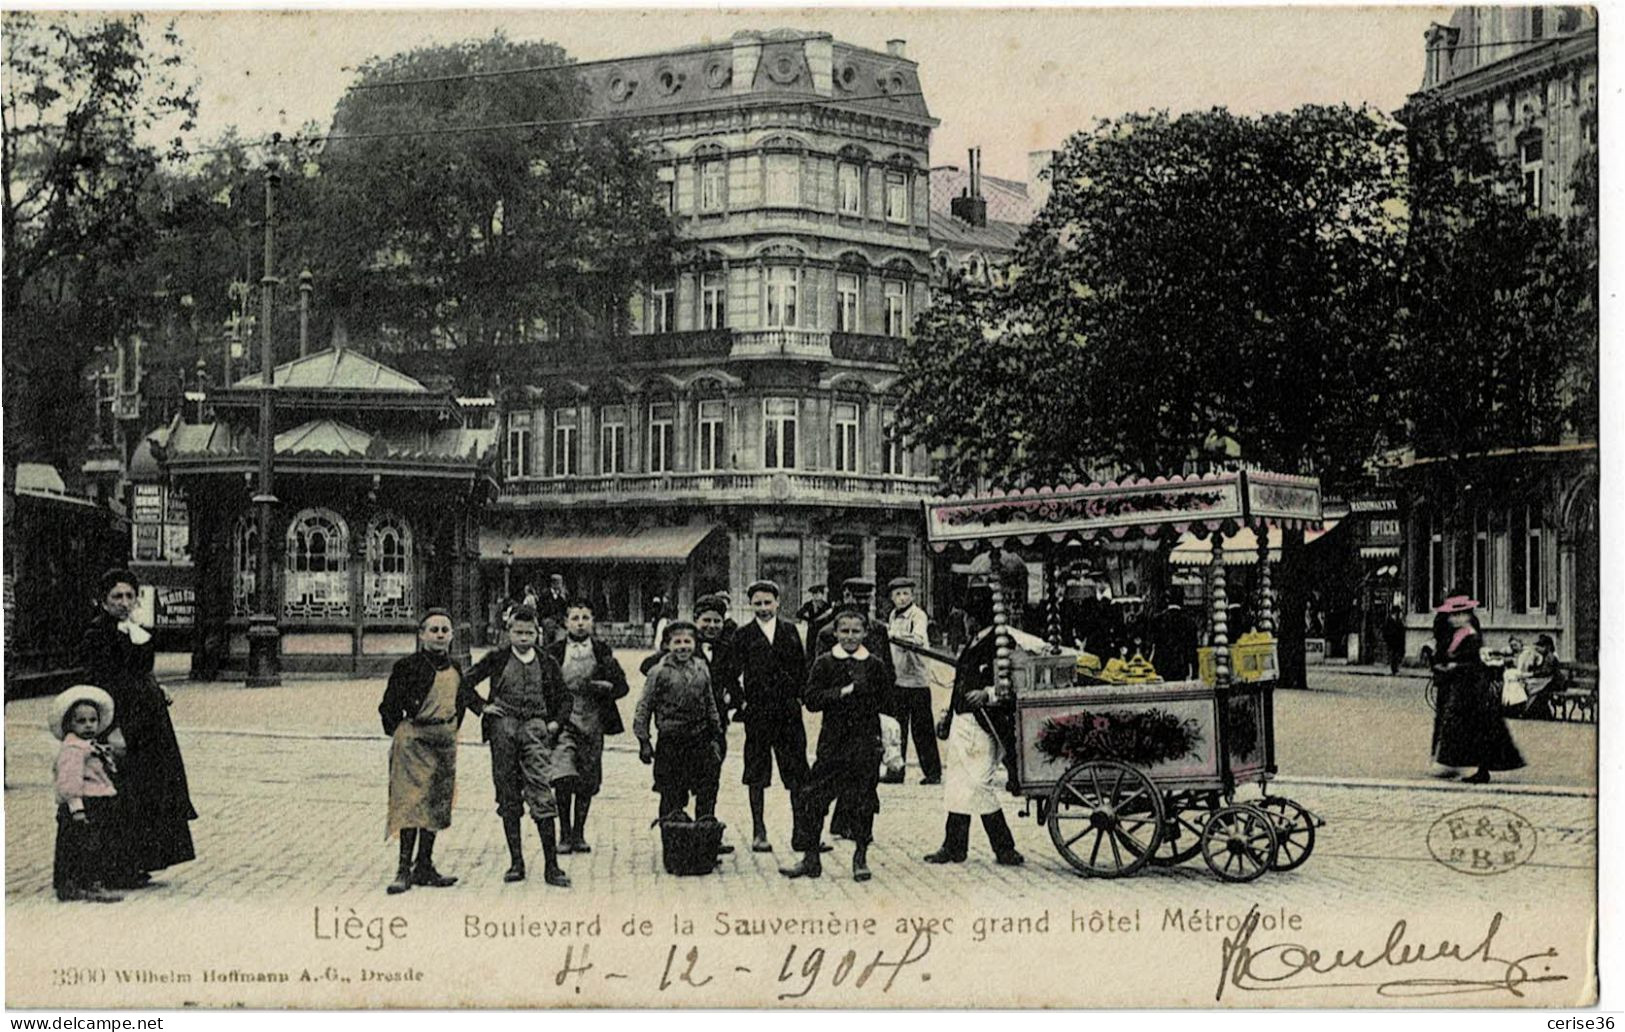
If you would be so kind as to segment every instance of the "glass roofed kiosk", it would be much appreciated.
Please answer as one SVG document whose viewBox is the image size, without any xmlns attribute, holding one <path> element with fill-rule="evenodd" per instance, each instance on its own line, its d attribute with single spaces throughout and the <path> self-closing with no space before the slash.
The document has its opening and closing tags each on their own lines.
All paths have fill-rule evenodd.
<svg viewBox="0 0 1625 1032">
<path fill-rule="evenodd" d="M 335 347 L 275 367 L 274 503 L 270 540 L 274 612 L 281 629 L 282 670 L 378 673 L 415 647 L 416 622 L 425 608 L 441 606 L 451 610 L 458 630 L 452 650 L 465 654 L 478 605 L 478 527 L 480 511 L 494 494 L 495 430 L 472 428 L 456 400 L 355 351 Z M 263 377 L 256 373 L 208 396 L 214 421 L 174 425 L 162 458 L 170 480 L 189 500 L 196 567 L 197 619 L 191 672 L 196 679 L 241 676 L 247 668 L 249 619 L 257 612 L 256 579 L 259 527 L 254 501 L 260 452 L 256 422 Z"/>
</svg>

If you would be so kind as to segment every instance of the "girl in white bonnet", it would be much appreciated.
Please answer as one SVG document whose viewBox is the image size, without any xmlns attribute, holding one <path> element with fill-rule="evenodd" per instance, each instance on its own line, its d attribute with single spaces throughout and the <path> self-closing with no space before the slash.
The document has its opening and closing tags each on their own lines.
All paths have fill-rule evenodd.
<svg viewBox="0 0 1625 1032">
<path fill-rule="evenodd" d="M 115 768 L 110 749 L 95 739 L 111 725 L 114 707 L 112 698 L 99 688 L 80 684 L 64 691 L 54 700 L 48 727 L 62 744 L 52 769 L 58 807 L 53 881 L 57 898 L 62 901 L 119 902 L 123 897 L 107 892 L 102 885 L 108 866 L 104 843 L 112 833 L 116 792 L 110 776 Z"/>
</svg>

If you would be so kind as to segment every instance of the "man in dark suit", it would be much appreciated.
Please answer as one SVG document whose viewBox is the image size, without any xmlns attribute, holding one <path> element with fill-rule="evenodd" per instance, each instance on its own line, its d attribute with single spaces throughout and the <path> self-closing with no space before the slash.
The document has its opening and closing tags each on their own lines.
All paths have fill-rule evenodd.
<svg viewBox="0 0 1625 1032">
<path fill-rule="evenodd" d="M 1197 663 L 1198 630 L 1195 622 L 1176 601 L 1170 600 L 1165 609 L 1154 618 L 1151 631 L 1154 650 L 1153 666 L 1165 681 L 1179 681 L 1194 677 Z"/>
<path fill-rule="evenodd" d="M 774 756 L 785 788 L 793 793 L 808 774 L 806 734 L 802 714 L 802 695 L 806 682 L 806 657 L 799 634 L 793 624 L 779 616 L 780 589 L 773 581 L 761 580 L 749 585 L 748 596 L 755 618 L 735 633 L 732 643 L 733 661 L 739 670 L 741 706 L 736 716 L 745 726 L 743 783 L 748 787 L 753 827 L 752 851 L 771 852 L 764 817 L 765 790 L 771 783 Z"/>
</svg>

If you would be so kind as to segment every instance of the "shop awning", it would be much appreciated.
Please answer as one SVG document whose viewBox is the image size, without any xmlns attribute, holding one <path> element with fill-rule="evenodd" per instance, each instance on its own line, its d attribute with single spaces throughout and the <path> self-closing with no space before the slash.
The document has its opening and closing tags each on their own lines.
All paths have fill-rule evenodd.
<svg viewBox="0 0 1625 1032">
<path fill-rule="evenodd" d="M 580 563 L 684 564 L 695 548 L 718 528 L 713 524 L 699 524 L 689 526 L 649 528 L 612 534 L 515 535 L 499 530 L 485 529 L 481 531 L 480 558 L 485 561 L 548 561 Z"/>
<path fill-rule="evenodd" d="M 1254 565 L 1258 558 L 1258 540 L 1254 530 L 1243 527 L 1234 535 L 1224 540 L 1224 562 L 1226 566 Z M 1198 566 L 1211 564 L 1212 555 L 1211 537 L 1202 540 L 1187 532 L 1170 554 L 1170 563 L 1182 566 Z M 1282 530 L 1272 527 L 1268 533 L 1269 560 L 1276 563 L 1281 560 Z M 1321 529 L 1305 529 L 1305 544 L 1316 541 L 1337 526 L 1337 520 L 1326 520 Z"/>
<path fill-rule="evenodd" d="M 1396 545 L 1369 545 L 1360 547 L 1359 553 L 1361 558 L 1373 560 L 1377 559 L 1396 558 L 1400 556 L 1400 547 Z"/>
</svg>

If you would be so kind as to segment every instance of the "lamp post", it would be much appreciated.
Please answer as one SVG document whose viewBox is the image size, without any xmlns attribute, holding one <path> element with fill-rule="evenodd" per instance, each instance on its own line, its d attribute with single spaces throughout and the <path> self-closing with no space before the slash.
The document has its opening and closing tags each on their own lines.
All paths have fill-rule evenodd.
<svg viewBox="0 0 1625 1032">
<path fill-rule="evenodd" d="M 511 587 L 511 575 L 514 552 L 511 542 L 504 546 L 502 553 L 504 568 L 504 602 L 513 598 Z"/>
<path fill-rule="evenodd" d="M 250 618 L 248 633 L 249 650 L 247 680 L 248 688 L 280 686 L 280 637 L 274 592 L 271 555 L 272 513 L 277 500 L 273 492 L 274 426 L 274 356 L 272 327 L 274 288 L 280 281 L 273 275 L 275 190 L 281 176 L 272 162 L 265 171 L 265 223 L 263 272 L 261 280 L 262 320 L 260 342 L 262 383 L 259 404 L 259 482 L 253 501 L 257 509 L 258 543 L 256 568 L 257 612 Z"/>
<path fill-rule="evenodd" d="M 313 287 L 313 273 L 306 267 L 299 276 L 300 287 L 299 328 L 299 355 L 302 359 L 309 354 L 309 312 L 310 298 Z"/>
</svg>

